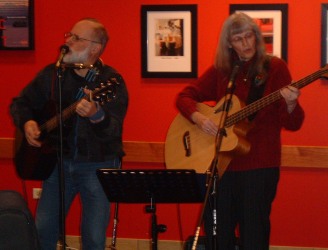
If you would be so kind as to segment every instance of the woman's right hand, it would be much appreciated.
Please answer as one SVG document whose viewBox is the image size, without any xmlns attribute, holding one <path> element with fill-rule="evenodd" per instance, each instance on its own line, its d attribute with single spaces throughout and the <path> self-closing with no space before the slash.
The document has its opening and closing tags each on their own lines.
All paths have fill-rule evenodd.
<svg viewBox="0 0 328 250">
<path fill-rule="evenodd" d="M 218 131 L 218 127 L 217 126 L 212 120 L 201 113 L 197 111 L 198 112 L 194 112 L 191 116 L 192 121 L 204 132 L 210 135 L 216 136 Z"/>
</svg>

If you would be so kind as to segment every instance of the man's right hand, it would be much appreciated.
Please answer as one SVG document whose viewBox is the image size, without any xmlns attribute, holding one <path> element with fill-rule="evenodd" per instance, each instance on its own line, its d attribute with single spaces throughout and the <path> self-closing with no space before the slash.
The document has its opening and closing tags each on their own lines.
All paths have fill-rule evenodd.
<svg viewBox="0 0 328 250">
<path fill-rule="evenodd" d="M 36 147 L 41 147 L 41 143 L 42 144 L 39 140 L 39 139 L 41 132 L 38 125 L 36 121 L 32 120 L 28 120 L 24 125 L 25 138 L 30 145 Z"/>
</svg>

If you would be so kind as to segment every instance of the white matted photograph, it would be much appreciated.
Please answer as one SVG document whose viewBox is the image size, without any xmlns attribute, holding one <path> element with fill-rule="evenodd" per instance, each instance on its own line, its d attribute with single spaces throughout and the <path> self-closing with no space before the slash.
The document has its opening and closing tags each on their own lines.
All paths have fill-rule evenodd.
<svg viewBox="0 0 328 250">
<path fill-rule="evenodd" d="M 141 11 L 142 47 L 142 77 L 167 78 L 183 77 L 187 78 L 192 77 L 197 77 L 197 30 L 196 26 L 197 16 L 197 5 L 147 5 L 142 7 Z"/>
</svg>

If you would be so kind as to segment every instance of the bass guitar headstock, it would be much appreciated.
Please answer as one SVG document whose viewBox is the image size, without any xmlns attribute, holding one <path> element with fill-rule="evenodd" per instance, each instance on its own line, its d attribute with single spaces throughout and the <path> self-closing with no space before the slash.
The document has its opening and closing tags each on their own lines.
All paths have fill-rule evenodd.
<svg viewBox="0 0 328 250">
<path fill-rule="evenodd" d="M 321 74 L 320 78 L 327 79 L 328 79 L 328 64 L 326 65 L 325 66 L 321 68 L 323 72 L 323 74 Z"/>
</svg>

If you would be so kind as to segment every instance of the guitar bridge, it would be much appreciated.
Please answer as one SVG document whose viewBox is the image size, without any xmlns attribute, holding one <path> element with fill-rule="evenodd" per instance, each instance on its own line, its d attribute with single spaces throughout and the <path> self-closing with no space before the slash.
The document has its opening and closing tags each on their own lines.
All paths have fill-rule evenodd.
<svg viewBox="0 0 328 250">
<path fill-rule="evenodd" d="M 186 131 L 183 136 L 183 142 L 185 151 L 185 155 L 186 157 L 190 157 L 191 155 L 191 150 L 190 135 L 189 131 Z"/>
</svg>

